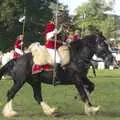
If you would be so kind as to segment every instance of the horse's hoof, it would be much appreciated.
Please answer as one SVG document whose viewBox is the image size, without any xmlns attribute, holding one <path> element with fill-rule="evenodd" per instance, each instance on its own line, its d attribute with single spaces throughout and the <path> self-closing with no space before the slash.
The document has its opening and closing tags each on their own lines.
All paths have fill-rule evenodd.
<svg viewBox="0 0 120 120">
<path fill-rule="evenodd" d="M 52 108 L 49 113 L 49 115 L 51 115 L 56 116 L 54 115 L 58 112 L 56 112 L 56 108 Z"/>
<path fill-rule="evenodd" d="M 100 109 L 100 105 L 99 105 L 95 107 L 92 107 L 92 115 L 96 115 L 96 114 L 99 110 Z"/>
<path fill-rule="evenodd" d="M 13 117 L 18 115 L 17 112 L 13 111 L 9 111 L 7 112 L 3 112 L 3 116 L 7 118 Z"/>
<path fill-rule="evenodd" d="M 51 108 L 47 109 L 43 109 L 43 112 L 47 115 L 54 115 L 56 113 L 56 109 L 54 108 Z"/>
<path fill-rule="evenodd" d="M 95 115 L 97 115 L 95 114 L 99 111 L 100 107 L 101 106 L 88 106 L 90 107 L 86 106 L 88 107 L 85 106 L 85 112 L 88 116 Z"/>
<path fill-rule="evenodd" d="M 59 113 L 55 111 L 52 113 L 53 118 L 54 117 L 60 116 L 59 115 Z"/>
</svg>

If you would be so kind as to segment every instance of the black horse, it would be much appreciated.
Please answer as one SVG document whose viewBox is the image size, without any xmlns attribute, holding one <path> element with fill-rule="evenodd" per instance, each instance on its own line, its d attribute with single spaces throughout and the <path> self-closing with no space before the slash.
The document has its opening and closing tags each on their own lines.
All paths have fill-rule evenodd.
<svg viewBox="0 0 120 120">
<path fill-rule="evenodd" d="M 85 113 L 89 115 L 94 114 L 99 110 L 99 106 L 93 106 L 89 99 L 89 95 L 94 89 L 95 85 L 91 82 L 87 76 L 89 65 L 93 55 L 95 54 L 99 57 L 110 59 L 112 58 L 112 54 L 109 50 L 108 45 L 106 41 L 104 36 L 100 35 L 89 35 L 80 40 L 75 41 L 70 44 L 71 58 L 70 62 L 65 67 L 64 65 L 64 70 L 62 67 L 58 66 L 56 70 L 56 82 L 60 84 L 61 85 L 69 85 L 74 84 L 77 89 L 78 92 L 82 99 L 82 100 L 85 104 Z M 44 113 L 48 115 L 55 113 L 55 108 L 50 108 L 43 100 L 41 92 L 41 83 L 53 84 L 53 73 L 52 71 L 48 72 L 44 72 L 35 74 L 32 74 L 33 58 L 32 54 L 31 53 L 27 53 L 19 58 L 17 61 L 13 60 L 10 61 L 4 66 L 0 69 L 0 76 L 1 78 L 4 74 L 11 73 L 14 83 L 10 90 L 8 91 L 7 96 L 7 103 L 4 108 L 3 110 L 3 114 L 5 117 L 9 117 L 13 116 L 17 114 L 12 108 L 12 100 L 20 89 L 26 82 L 30 84 L 33 90 L 35 100 L 40 104 L 43 109 Z"/>
</svg>

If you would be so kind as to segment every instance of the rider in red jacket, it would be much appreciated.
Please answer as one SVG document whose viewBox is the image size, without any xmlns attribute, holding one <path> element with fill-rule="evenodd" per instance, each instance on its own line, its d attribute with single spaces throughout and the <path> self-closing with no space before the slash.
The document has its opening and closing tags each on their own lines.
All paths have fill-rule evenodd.
<svg viewBox="0 0 120 120">
<path fill-rule="evenodd" d="M 13 57 L 13 59 L 17 59 L 18 58 L 22 55 L 23 55 L 22 47 L 23 43 L 23 39 L 24 35 L 22 34 L 20 34 L 17 38 L 15 42 L 15 46 L 13 47 L 15 47 L 15 51 Z"/>
<path fill-rule="evenodd" d="M 59 11 L 57 15 L 57 18 L 56 18 L 52 21 L 51 21 L 48 23 L 47 24 L 45 28 L 45 45 L 48 50 L 48 51 L 51 56 L 54 62 L 55 48 L 55 39 L 56 41 L 56 49 L 58 49 L 62 44 L 63 46 L 62 37 L 60 34 L 62 32 L 63 26 L 62 24 L 64 19 L 64 14 L 63 14 L 64 12 L 63 11 Z M 61 59 L 57 51 L 56 52 L 56 63 L 61 63 Z M 57 26 L 56 27 L 55 19 L 57 19 Z"/>
</svg>

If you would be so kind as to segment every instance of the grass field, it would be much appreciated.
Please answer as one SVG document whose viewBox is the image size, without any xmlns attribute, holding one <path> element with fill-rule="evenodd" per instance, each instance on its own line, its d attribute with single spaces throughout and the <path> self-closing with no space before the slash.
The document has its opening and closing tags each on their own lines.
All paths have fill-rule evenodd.
<svg viewBox="0 0 120 120">
<path fill-rule="evenodd" d="M 92 98 L 91 100 L 94 104 L 101 105 L 101 108 L 99 113 L 95 116 L 91 116 L 89 117 L 84 114 L 83 109 L 83 104 L 79 98 L 74 100 L 74 96 L 78 94 L 74 86 L 58 86 L 56 87 L 43 84 L 43 93 L 44 101 L 45 101 L 51 106 L 53 106 L 57 108 L 58 112 L 60 112 L 60 116 L 58 117 L 52 117 L 44 115 L 39 105 L 37 104 L 32 95 L 32 90 L 30 86 L 26 84 L 24 86 L 18 93 L 15 98 L 13 104 L 14 109 L 19 113 L 19 116 L 11 118 L 10 120 L 120 120 L 120 70 L 101 70 L 97 71 L 96 70 L 97 76 L 95 79 L 90 71 L 88 77 L 96 84 L 96 88 L 93 94 L 92 93 Z M 6 99 L 6 95 L 8 88 L 12 85 L 12 81 L 5 80 L 1 80 L 3 81 L 0 81 L 0 112 L 1 112 L 5 103 Z M 0 120 L 6 120 L 2 115 L 1 113 L 0 116 Z"/>
</svg>

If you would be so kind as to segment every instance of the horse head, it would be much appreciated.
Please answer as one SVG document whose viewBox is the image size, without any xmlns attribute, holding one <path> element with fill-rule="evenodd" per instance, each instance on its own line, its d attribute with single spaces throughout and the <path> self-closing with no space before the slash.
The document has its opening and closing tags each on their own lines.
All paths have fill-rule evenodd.
<svg viewBox="0 0 120 120">
<path fill-rule="evenodd" d="M 92 35 L 88 35 L 83 38 L 79 40 L 77 40 L 75 41 L 70 44 L 72 49 L 71 50 L 71 57 L 73 62 L 74 60 L 74 62 L 79 64 L 79 66 L 78 64 L 79 68 L 83 68 L 83 66 L 87 66 L 85 67 L 87 71 L 88 70 L 87 68 L 89 67 L 86 67 L 90 65 L 89 64 L 93 57 L 93 55 L 95 55 L 99 58 L 101 58 L 105 61 L 109 62 L 109 65 L 112 65 L 113 64 L 113 60 L 114 60 L 111 52 L 109 48 L 109 45 L 106 39 L 103 35 L 98 34 L 94 35 L 96 34 Z"/>
<path fill-rule="evenodd" d="M 110 47 L 108 42 L 106 38 L 101 34 L 97 34 L 96 37 L 96 48 L 95 55 L 99 58 L 101 58 L 106 61 L 106 60 L 110 63 L 108 64 L 112 64 L 114 59 L 113 58 L 112 52 L 110 51 Z"/>
</svg>

